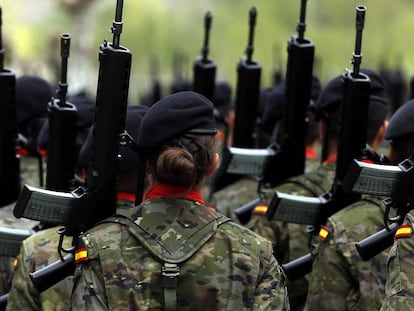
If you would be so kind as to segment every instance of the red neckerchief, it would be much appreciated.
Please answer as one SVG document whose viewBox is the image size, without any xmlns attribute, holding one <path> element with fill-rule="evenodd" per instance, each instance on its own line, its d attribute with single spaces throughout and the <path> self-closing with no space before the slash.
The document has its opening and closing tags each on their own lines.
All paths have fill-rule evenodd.
<svg viewBox="0 0 414 311">
<path fill-rule="evenodd" d="M 26 149 L 20 148 L 16 150 L 16 155 L 24 156 L 28 156 L 29 154 L 29 153 Z"/>
<path fill-rule="evenodd" d="M 122 200 L 126 201 L 135 202 L 136 198 L 136 195 L 133 193 L 122 192 L 118 192 L 117 194 L 117 198 L 118 200 Z"/>
<path fill-rule="evenodd" d="M 306 158 L 313 159 L 317 159 L 318 157 L 317 153 L 312 150 L 311 148 L 307 147 L 306 146 L 305 152 Z"/>
<path fill-rule="evenodd" d="M 181 186 L 177 186 L 164 184 L 158 184 L 151 187 L 148 191 L 144 197 L 144 201 L 152 198 L 163 197 L 174 197 L 187 199 L 198 202 L 204 205 L 204 201 L 201 196 L 199 192 L 195 190 L 190 190 L 190 191 L 186 188 Z"/>
<path fill-rule="evenodd" d="M 337 158 L 336 156 L 332 157 L 331 157 L 327 159 L 323 162 L 323 164 L 327 164 L 336 162 Z"/>
</svg>

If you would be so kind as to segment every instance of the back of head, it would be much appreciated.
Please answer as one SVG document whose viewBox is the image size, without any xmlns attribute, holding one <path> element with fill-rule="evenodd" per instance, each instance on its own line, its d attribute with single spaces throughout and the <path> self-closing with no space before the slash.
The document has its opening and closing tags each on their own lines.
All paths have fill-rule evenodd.
<svg viewBox="0 0 414 311">
<path fill-rule="evenodd" d="M 131 136 L 134 141 L 137 142 L 140 125 L 143 118 L 145 114 L 149 108 L 144 105 L 136 105 L 132 106 L 127 106 L 126 121 L 125 125 L 127 133 Z M 130 171 L 137 170 L 138 155 L 130 147 L 126 146 L 120 146 L 119 151 L 119 156 L 118 169 L 120 173 L 124 173 Z M 79 169 L 86 169 L 88 166 L 91 159 L 92 154 L 93 134 L 93 125 L 88 131 L 88 135 L 81 148 L 79 153 L 78 160 L 78 164 Z"/>
<path fill-rule="evenodd" d="M 414 154 L 414 99 L 412 99 L 402 105 L 393 115 L 389 120 L 389 124 L 384 137 L 385 139 L 390 141 L 400 160 L 407 158 Z"/>
<path fill-rule="evenodd" d="M 213 101 L 214 106 L 219 112 L 221 116 L 226 117 L 226 116 L 232 105 L 232 90 L 231 86 L 228 82 L 224 81 L 217 81 L 215 84 L 214 93 L 212 103 Z"/>
<path fill-rule="evenodd" d="M 82 146 L 88 134 L 89 127 L 93 124 L 94 120 L 95 104 L 95 100 L 92 98 L 85 95 L 75 95 L 67 99 L 67 102 L 71 103 L 77 108 L 76 123 L 76 152 L 78 152 Z M 41 128 L 37 137 L 37 146 L 42 149 L 47 149 L 48 142 L 49 138 L 49 122 L 50 121 L 46 120 Z"/>
<path fill-rule="evenodd" d="M 339 130 L 341 121 L 341 117 L 343 96 L 342 75 L 340 75 L 328 82 L 322 90 L 318 99 L 313 105 L 313 107 L 315 114 L 318 119 L 322 119 L 330 125 L 328 127 L 331 132 L 327 133 L 336 139 L 339 134 Z M 373 71 L 368 69 L 363 69 L 360 71 L 369 77 L 371 82 L 369 100 L 369 107 L 367 129 L 367 140 L 369 144 L 375 137 L 380 127 L 385 120 L 388 112 L 387 103 L 387 99 L 383 82 L 379 75 Z"/>
<path fill-rule="evenodd" d="M 191 190 L 205 175 L 213 160 L 213 153 L 215 149 L 215 135 L 217 131 L 213 103 L 202 95 L 191 91 L 185 91 L 166 96 L 154 104 L 144 116 L 140 129 L 138 141 L 138 146 L 142 153 L 146 155 L 149 163 L 153 168 L 153 176 L 156 182 L 181 186 Z"/>
<path fill-rule="evenodd" d="M 274 130 L 277 125 L 282 121 L 286 114 L 287 108 L 287 102 L 285 94 L 286 88 L 286 82 L 281 82 L 281 83 L 269 90 L 267 92 L 264 97 L 264 104 L 263 113 L 261 117 L 260 128 L 262 132 L 269 136 L 272 136 Z M 317 100 L 321 91 L 321 84 L 319 79 L 315 76 L 313 76 L 312 79 L 310 104 Z"/>
<path fill-rule="evenodd" d="M 54 93 L 50 84 L 42 78 L 35 76 L 29 76 L 25 75 L 16 79 L 16 102 L 18 126 L 19 132 L 28 138 L 29 143 L 34 145 L 39 131 L 44 121 L 44 119 L 47 114 L 47 109 L 48 103 L 51 99 Z"/>
</svg>

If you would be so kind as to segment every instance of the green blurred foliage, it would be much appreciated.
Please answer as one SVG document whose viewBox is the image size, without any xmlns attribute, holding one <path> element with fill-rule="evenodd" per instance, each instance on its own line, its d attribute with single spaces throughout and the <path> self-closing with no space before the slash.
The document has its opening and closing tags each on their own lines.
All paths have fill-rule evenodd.
<svg viewBox="0 0 414 311">
<path fill-rule="evenodd" d="M 125 0 L 123 18 L 124 26 L 120 44 L 130 49 L 133 54 L 133 64 L 130 89 L 130 101 L 137 101 L 139 94 L 145 93 L 150 87 L 152 71 L 161 79 L 166 94 L 173 76 L 173 58 L 178 53 L 184 56 L 182 74 L 190 80 L 192 76 L 192 63 L 200 53 L 204 34 L 204 15 L 208 10 L 214 15 L 210 37 L 210 57 L 216 61 L 218 68 L 218 77 L 225 79 L 235 86 L 237 61 L 244 56 L 248 38 L 248 15 L 251 7 L 255 6 L 258 11 L 255 35 L 253 59 L 262 65 L 262 87 L 272 84 L 271 76 L 275 68 L 281 69 L 285 74 L 287 41 L 296 33 L 296 27 L 299 17 L 300 0 L 252 0 Z M 113 40 L 109 31 L 115 15 L 115 0 L 58 0 L 42 0 L 30 1 L 16 0 L 4 0 L 1 4 L 3 11 L 3 35 L 10 66 L 16 67 L 21 73 L 26 72 L 29 64 L 38 66 L 30 66 L 31 71 L 47 68 L 39 73 L 56 77 L 56 61 L 59 57 L 57 41 L 61 32 L 71 32 L 73 53 L 68 65 L 82 63 L 74 66 L 74 73 L 68 78 L 88 84 L 87 89 L 94 90 L 96 83 L 99 45 L 106 39 Z M 362 47 L 363 56 L 362 66 L 378 69 L 381 64 L 391 67 L 401 67 L 409 77 L 414 70 L 413 41 L 409 39 L 413 28 L 414 1 L 405 0 L 334 0 L 307 0 L 306 37 L 314 42 L 316 51 L 315 73 L 325 82 L 332 77 L 341 73 L 349 64 L 355 44 L 355 9 L 357 5 L 367 5 Z M 53 68 L 51 59 L 55 59 L 55 64 Z"/>
</svg>

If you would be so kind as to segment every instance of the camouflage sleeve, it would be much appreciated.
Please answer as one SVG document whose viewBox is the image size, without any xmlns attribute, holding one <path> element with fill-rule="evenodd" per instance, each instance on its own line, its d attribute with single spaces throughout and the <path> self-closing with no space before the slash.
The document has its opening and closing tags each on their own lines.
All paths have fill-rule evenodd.
<svg viewBox="0 0 414 311">
<path fill-rule="evenodd" d="M 253 310 L 290 310 L 290 306 L 289 303 L 285 277 L 284 273 L 272 253 L 271 245 L 269 243 L 266 254 L 264 254 L 261 268 L 263 273 L 256 288 L 254 297 Z"/>
<path fill-rule="evenodd" d="M 74 283 L 71 302 L 71 310 L 88 310 L 92 311 L 99 310 L 109 310 L 107 301 L 103 275 L 100 265 L 100 262 L 98 256 L 92 247 L 87 247 L 87 260 L 77 264 L 74 277 Z M 83 237 L 83 242 L 87 241 L 85 244 L 80 246 L 90 245 L 91 241 Z"/>
<path fill-rule="evenodd" d="M 414 234 L 411 234 L 411 236 L 397 239 L 395 240 L 390 252 L 388 260 L 388 265 L 386 285 L 386 297 L 383 302 L 381 310 L 414 310 L 414 285 L 413 281 L 414 277 L 414 263 L 413 259 L 414 249 Z M 408 224 L 410 224 L 413 230 L 414 216 L 412 212 L 407 215 L 408 220 Z"/>
<path fill-rule="evenodd" d="M 308 294 L 305 307 L 305 310 L 315 310 L 319 309 L 334 310 L 346 310 L 346 299 L 352 287 L 348 264 L 347 263 L 339 252 L 337 252 L 335 245 L 336 241 L 332 238 L 327 242 L 323 243 L 319 243 L 313 263 L 311 272 L 309 278 L 309 283 Z M 332 225 L 327 224 L 330 229 L 330 235 L 333 235 Z"/>
<path fill-rule="evenodd" d="M 41 310 L 42 308 L 39 302 L 39 292 L 35 288 L 30 278 L 29 273 L 30 271 L 28 267 L 34 266 L 34 254 L 27 251 L 25 242 L 23 242 L 20 252 L 17 259 L 18 260 L 15 271 L 14 270 L 12 281 L 12 285 L 10 293 L 6 310 Z"/>
</svg>

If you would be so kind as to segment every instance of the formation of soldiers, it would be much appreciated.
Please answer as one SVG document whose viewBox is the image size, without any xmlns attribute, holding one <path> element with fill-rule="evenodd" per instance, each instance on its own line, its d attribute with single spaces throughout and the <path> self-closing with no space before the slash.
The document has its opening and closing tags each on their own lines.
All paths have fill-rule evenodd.
<svg viewBox="0 0 414 311">
<path fill-rule="evenodd" d="M 99 54 L 100 66 L 96 98 L 82 93 L 67 97 L 66 71 L 71 37 L 65 33 L 61 38 L 62 73 L 56 92 L 50 83 L 37 76 L 14 77 L 11 71 L 1 67 L 0 90 L 14 94 L 8 104 L 17 116 L 1 114 L 1 184 L 6 176 L 18 175 L 19 193 L 2 192 L 2 199 L 0 233 L 0 308 L 8 310 L 377 310 L 414 310 L 414 287 L 411 280 L 412 271 L 414 215 L 411 207 L 413 202 L 414 100 L 406 96 L 399 71 L 393 79 L 383 69 L 376 71 L 362 66 L 361 38 L 364 25 L 365 7 L 357 6 L 356 43 L 352 56 L 353 69 L 340 73 L 324 85 L 312 72 L 314 44 L 304 36 L 306 0 L 302 1 L 298 32 L 288 43 L 287 75 L 273 87 L 260 89 L 261 65 L 252 58 L 256 9 L 249 11 L 249 33 L 246 55 L 238 64 L 238 82 L 234 93 L 230 83 L 216 79 L 216 63 L 209 57 L 208 36 L 213 16 L 208 12 L 205 17 L 205 38 L 200 57 L 194 62 L 194 81 L 174 80 L 168 95 L 162 96 L 159 82 L 155 80 L 153 93 L 137 105 L 127 103 L 132 54 L 120 42 L 123 2 L 118 0 L 112 28 L 113 41 L 101 44 Z M 13 159 L 7 158 L 7 139 L 13 142 Z"/>
</svg>

